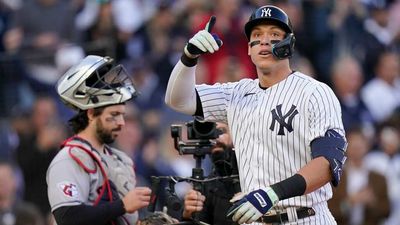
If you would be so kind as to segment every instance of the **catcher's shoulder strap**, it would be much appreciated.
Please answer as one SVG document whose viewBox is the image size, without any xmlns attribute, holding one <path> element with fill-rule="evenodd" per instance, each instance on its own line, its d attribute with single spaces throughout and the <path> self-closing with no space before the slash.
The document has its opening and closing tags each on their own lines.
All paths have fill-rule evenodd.
<svg viewBox="0 0 400 225">
<path fill-rule="evenodd" d="M 73 136 L 65 141 L 61 146 L 63 148 L 67 148 L 68 153 L 77 163 L 80 166 L 88 173 L 96 173 L 98 168 L 99 168 L 102 175 L 104 179 L 104 181 L 99 194 L 95 201 L 94 200 L 94 205 L 98 205 L 101 198 L 105 193 L 108 194 L 108 198 L 111 203 L 112 199 L 112 192 L 108 177 L 103 166 L 102 166 L 100 157 L 91 145 L 90 143 L 83 139 L 76 136 Z"/>
<path fill-rule="evenodd" d="M 89 143 L 85 140 L 76 136 L 73 136 L 62 143 L 61 148 L 61 149 L 66 148 L 66 150 L 71 158 L 81 167 L 88 173 L 96 173 L 98 165 L 99 166 L 101 166 L 99 157 L 97 155 Z"/>
</svg>

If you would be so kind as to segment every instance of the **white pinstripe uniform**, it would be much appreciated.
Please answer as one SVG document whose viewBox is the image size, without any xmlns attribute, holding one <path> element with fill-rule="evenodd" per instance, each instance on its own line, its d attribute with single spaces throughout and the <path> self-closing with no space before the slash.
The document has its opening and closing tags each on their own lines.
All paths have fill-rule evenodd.
<svg viewBox="0 0 400 225">
<path fill-rule="evenodd" d="M 258 80 L 244 79 L 239 82 L 209 85 L 195 85 L 201 100 L 204 114 L 204 119 L 208 121 L 222 121 L 228 123 L 232 136 L 238 161 L 240 180 L 242 191 L 246 193 L 261 188 L 269 186 L 292 176 L 311 160 L 310 142 L 315 138 L 323 136 L 328 129 L 334 129 L 344 136 L 339 102 L 333 92 L 327 85 L 299 72 L 294 72 L 285 79 L 265 90 L 260 88 Z M 311 193 L 281 201 L 271 210 L 286 209 L 289 216 L 295 212 L 294 207 L 313 207 L 317 215 L 302 219 L 290 224 L 336 224 L 327 206 L 327 200 L 332 197 L 332 190 L 329 183 Z"/>
</svg>

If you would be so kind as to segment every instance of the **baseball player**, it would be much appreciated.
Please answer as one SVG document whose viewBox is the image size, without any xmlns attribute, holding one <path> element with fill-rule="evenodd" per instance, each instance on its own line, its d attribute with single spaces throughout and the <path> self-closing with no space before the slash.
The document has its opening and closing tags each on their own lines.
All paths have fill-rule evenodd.
<svg viewBox="0 0 400 225">
<path fill-rule="evenodd" d="M 136 93 L 131 80 L 122 65 L 115 66 L 112 59 L 108 57 L 88 56 L 77 65 L 68 70 L 60 79 L 57 85 L 57 91 L 63 101 L 79 111 L 69 122 L 76 135 L 66 140 L 62 145 L 61 149 L 49 166 L 47 173 L 48 194 L 51 208 L 57 224 L 106 224 L 121 225 L 136 224 L 138 218 L 137 210 L 149 204 L 151 189 L 140 187 L 135 188 L 135 177 L 132 160 L 124 153 L 109 146 L 117 136 L 124 124 L 125 102 L 134 97 Z"/>
<path fill-rule="evenodd" d="M 340 105 L 332 90 L 326 85 L 300 72 L 294 71 L 289 67 L 289 59 L 293 52 L 295 37 L 287 14 L 279 8 L 271 5 L 266 5 L 255 10 L 245 25 L 245 34 L 248 39 L 248 53 L 256 67 L 258 79 L 243 79 L 237 82 L 227 83 L 217 83 L 213 85 L 195 85 L 196 62 L 202 53 L 215 53 L 223 43 L 217 36 L 210 33 L 215 22 L 215 17 L 211 17 L 205 28 L 194 35 L 185 46 L 183 55 L 172 71 L 167 88 L 165 100 L 168 105 L 177 111 L 194 115 L 207 121 L 221 121 L 227 123 L 231 132 L 238 163 L 241 189 L 243 193 L 232 200 L 237 200 L 226 215 L 240 224 L 257 222 L 269 224 L 336 224 L 327 206 L 327 201 L 332 195 L 331 184 L 337 186 L 345 159 L 346 142 L 341 117 Z"/>
</svg>

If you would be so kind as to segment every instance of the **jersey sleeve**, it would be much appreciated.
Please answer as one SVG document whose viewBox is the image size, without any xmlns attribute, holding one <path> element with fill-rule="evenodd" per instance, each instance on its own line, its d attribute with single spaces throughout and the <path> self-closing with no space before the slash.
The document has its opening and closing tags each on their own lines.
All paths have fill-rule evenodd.
<svg viewBox="0 0 400 225">
<path fill-rule="evenodd" d="M 213 85 L 200 84 L 202 85 L 196 85 L 196 89 L 200 98 L 204 116 L 204 120 L 209 121 L 214 121 L 227 122 L 227 111 L 228 105 L 232 95 L 232 91 L 234 87 L 234 83 L 225 83 L 223 84 L 217 83 Z"/>
<path fill-rule="evenodd" d="M 51 208 L 52 211 L 62 206 L 72 206 L 81 204 L 86 202 L 89 197 L 90 183 L 89 174 L 74 161 L 69 155 L 67 151 L 64 149 L 59 152 L 59 153 L 50 165 L 47 174 L 48 195 Z"/>
<path fill-rule="evenodd" d="M 318 137 L 324 136 L 327 130 L 332 129 L 336 131 L 341 135 L 345 136 L 343 126 L 341 109 L 340 104 L 332 89 L 325 84 L 320 83 L 320 85 L 316 85 L 316 87 L 313 91 L 310 96 L 308 107 L 309 121 L 309 143 L 313 140 Z"/>
</svg>

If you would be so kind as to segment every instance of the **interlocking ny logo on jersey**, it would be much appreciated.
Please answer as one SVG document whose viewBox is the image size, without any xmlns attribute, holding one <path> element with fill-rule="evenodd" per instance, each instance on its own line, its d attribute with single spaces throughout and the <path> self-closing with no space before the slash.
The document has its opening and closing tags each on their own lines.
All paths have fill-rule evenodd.
<svg viewBox="0 0 400 225">
<path fill-rule="evenodd" d="M 282 104 L 281 104 L 271 111 L 272 115 L 272 122 L 270 127 L 268 128 L 273 131 L 274 131 L 275 127 L 275 123 L 278 122 L 279 124 L 279 128 L 278 135 L 285 135 L 284 129 L 286 128 L 289 133 L 293 131 L 292 123 L 294 116 L 298 114 L 298 112 L 295 105 L 292 105 L 290 110 L 284 115 L 282 113 Z"/>
<path fill-rule="evenodd" d="M 261 17 L 267 17 L 265 16 L 271 17 L 271 9 L 269 8 L 264 8 L 263 10 L 262 8 Z"/>
</svg>

